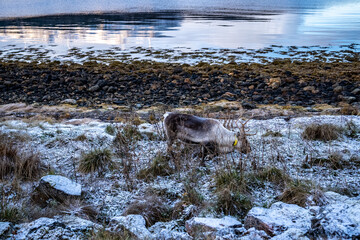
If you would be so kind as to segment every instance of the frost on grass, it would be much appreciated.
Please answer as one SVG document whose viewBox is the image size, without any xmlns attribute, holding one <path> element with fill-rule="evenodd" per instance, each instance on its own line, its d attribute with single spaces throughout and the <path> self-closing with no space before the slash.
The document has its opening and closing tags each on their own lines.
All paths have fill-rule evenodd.
<svg viewBox="0 0 360 240">
<path fill-rule="evenodd" d="M 83 186 L 85 204 L 90 203 L 99 210 L 100 221 L 126 214 L 143 214 L 150 226 L 159 221 L 168 221 L 172 216 L 176 216 L 177 231 L 185 231 L 185 221 L 192 217 L 206 217 L 221 218 L 227 214 L 237 215 L 238 220 L 243 218 L 251 207 L 269 207 L 281 197 L 285 201 L 303 206 L 316 205 L 316 191 L 337 190 L 352 196 L 359 195 L 360 174 L 355 156 L 360 156 L 360 138 L 358 130 L 360 122 L 360 116 L 314 116 L 310 117 L 293 118 L 287 121 L 281 118 L 265 120 L 250 120 L 246 126 L 256 134 L 248 138 L 252 148 L 251 154 L 233 153 L 206 158 L 205 166 L 200 166 L 196 146 L 188 150 L 184 144 L 178 144 L 178 158 L 176 163 L 166 152 L 166 143 L 163 138 L 151 137 L 151 132 L 158 136 L 160 123 L 143 123 L 139 125 L 114 124 L 115 135 L 110 134 L 109 124 L 97 121 L 71 121 L 66 123 L 28 122 L 19 120 L 1 122 L 0 131 L 4 134 L 26 134 L 30 140 L 23 146 L 22 151 L 36 151 L 41 162 L 45 167 L 45 174 L 55 174 L 64 176 L 75 181 Z M 116 170 L 103 166 L 101 161 L 94 169 L 102 174 L 80 174 L 79 169 L 83 153 L 89 153 L 95 149 L 109 149 L 112 163 L 117 166 Z M 314 124 L 332 124 L 337 129 L 348 129 L 340 131 L 336 139 L 324 141 L 316 139 L 304 139 L 303 134 L 306 128 Z M 156 209 L 148 209 L 148 215 L 136 210 L 146 209 L 146 201 L 149 194 L 160 200 L 166 208 L 161 205 Z M 300 197 L 292 195 L 299 190 L 304 194 Z M 30 192 L 30 188 L 24 190 L 23 196 Z M 323 159 L 330 160 L 325 163 L 317 161 Z M 6 196 L 8 200 L 13 201 L 14 197 Z M 192 209 L 191 214 L 186 213 L 186 209 Z M 304 186 L 309 180 L 312 184 Z M 164 211 L 166 215 L 158 214 Z"/>
</svg>

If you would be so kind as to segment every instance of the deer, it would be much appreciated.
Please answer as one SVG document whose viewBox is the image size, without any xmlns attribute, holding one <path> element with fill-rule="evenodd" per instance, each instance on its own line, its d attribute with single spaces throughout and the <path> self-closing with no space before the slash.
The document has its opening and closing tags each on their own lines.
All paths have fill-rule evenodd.
<svg viewBox="0 0 360 240">
<path fill-rule="evenodd" d="M 175 112 L 164 114 L 164 124 L 167 140 L 168 152 L 172 153 L 172 146 L 175 140 L 178 139 L 184 142 L 196 144 L 202 145 L 203 153 L 206 147 L 212 150 L 216 153 L 228 153 L 234 151 L 235 149 L 242 153 L 246 154 L 251 152 L 251 146 L 246 137 L 253 134 L 246 133 L 245 126 L 250 119 L 241 124 L 241 128 L 237 123 L 237 127 L 241 130 L 238 132 L 234 132 L 227 129 L 223 125 L 219 120 L 211 118 L 204 118 L 188 114 L 184 114 Z M 204 160 L 204 153 L 203 157 Z"/>
</svg>

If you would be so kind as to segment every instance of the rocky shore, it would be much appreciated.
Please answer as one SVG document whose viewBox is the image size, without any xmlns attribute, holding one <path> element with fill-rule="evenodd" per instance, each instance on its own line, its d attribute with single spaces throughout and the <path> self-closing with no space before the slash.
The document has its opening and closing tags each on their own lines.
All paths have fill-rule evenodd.
<svg viewBox="0 0 360 240">
<path fill-rule="evenodd" d="M 39 63 L 27 63 L 15 61 L 0 61 L 0 104 L 19 102 L 55 105 L 65 100 L 80 106 L 94 106 L 102 103 L 133 106 L 137 108 L 143 108 L 158 104 L 165 104 L 173 107 L 195 105 L 202 103 L 224 100 L 250 103 L 248 107 L 258 104 L 272 104 L 306 106 L 322 103 L 335 105 L 342 101 L 351 104 L 360 102 L 360 65 L 358 60 L 346 62 L 301 62 L 284 59 L 265 64 L 253 63 L 233 63 L 219 65 L 200 62 L 196 65 L 163 63 L 143 61 L 134 61 L 130 63 L 114 62 L 107 64 L 92 62 L 65 64 L 59 62 Z"/>
</svg>

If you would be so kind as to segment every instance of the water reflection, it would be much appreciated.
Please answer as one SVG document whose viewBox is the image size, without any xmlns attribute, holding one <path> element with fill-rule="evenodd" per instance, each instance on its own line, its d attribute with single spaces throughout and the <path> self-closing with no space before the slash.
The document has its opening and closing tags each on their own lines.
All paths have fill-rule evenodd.
<svg viewBox="0 0 360 240">
<path fill-rule="evenodd" d="M 205 47 L 214 48 L 261 48 L 273 45 L 333 45 L 359 43 L 360 29 L 360 2 L 351 1 L 347 4 L 341 4 L 320 8 L 319 5 L 298 11 L 270 10 L 266 11 L 254 10 L 241 10 L 217 9 L 197 11 L 192 10 L 147 12 L 108 13 L 46 16 L 16 19 L 6 19 L 0 20 L 0 47 L 11 43 L 20 46 L 32 44 L 40 44 L 57 45 L 61 48 L 80 47 L 88 47 L 105 48 L 111 46 L 116 46 L 126 49 L 139 46 L 143 47 L 166 48 L 182 47 L 196 49 Z"/>
</svg>

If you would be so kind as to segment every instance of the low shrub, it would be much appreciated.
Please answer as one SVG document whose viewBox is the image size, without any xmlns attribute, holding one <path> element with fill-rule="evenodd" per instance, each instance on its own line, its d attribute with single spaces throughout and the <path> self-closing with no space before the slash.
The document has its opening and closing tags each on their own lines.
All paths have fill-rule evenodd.
<svg viewBox="0 0 360 240">
<path fill-rule="evenodd" d="M 134 239 L 134 237 L 132 233 L 125 229 L 121 229 L 123 230 L 116 232 L 112 232 L 107 230 L 106 231 L 104 227 L 103 229 L 97 231 L 93 231 L 89 237 L 90 240 L 129 240 Z"/>
</svg>

